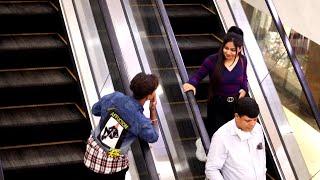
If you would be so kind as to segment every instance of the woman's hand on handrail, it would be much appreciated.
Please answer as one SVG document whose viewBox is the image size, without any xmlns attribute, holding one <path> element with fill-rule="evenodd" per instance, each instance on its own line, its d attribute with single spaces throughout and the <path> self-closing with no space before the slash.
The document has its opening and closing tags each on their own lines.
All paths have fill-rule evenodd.
<svg viewBox="0 0 320 180">
<path fill-rule="evenodd" d="M 192 85 L 188 83 L 184 83 L 186 84 L 183 84 L 183 88 L 184 92 L 188 92 L 188 91 L 192 90 L 194 95 L 196 94 L 196 88 Z"/>
</svg>

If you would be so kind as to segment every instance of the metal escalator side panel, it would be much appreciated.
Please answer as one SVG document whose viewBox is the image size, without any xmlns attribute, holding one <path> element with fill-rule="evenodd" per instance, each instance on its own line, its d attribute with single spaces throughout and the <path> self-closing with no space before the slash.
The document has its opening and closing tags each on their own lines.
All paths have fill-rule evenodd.
<svg viewBox="0 0 320 180">
<path fill-rule="evenodd" d="M 98 101 L 98 96 L 95 85 L 88 59 L 87 54 L 79 26 L 79 21 L 78 21 L 73 2 L 70 0 L 64 0 L 60 2 L 63 16 L 68 34 L 70 39 L 70 43 L 74 58 L 75 62 L 79 75 L 79 77 L 84 95 L 85 100 L 88 113 L 91 112 L 91 108 L 94 103 Z M 97 122 L 93 120 L 95 119 L 92 114 L 93 113 L 89 113 L 90 118 L 92 127 L 95 127 L 97 124 Z"/>
</svg>

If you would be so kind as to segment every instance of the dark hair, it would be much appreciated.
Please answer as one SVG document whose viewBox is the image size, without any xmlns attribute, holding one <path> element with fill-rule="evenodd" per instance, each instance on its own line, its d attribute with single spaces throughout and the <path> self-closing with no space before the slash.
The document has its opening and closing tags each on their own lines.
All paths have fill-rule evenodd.
<svg viewBox="0 0 320 180">
<path fill-rule="evenodd" d="M 228 29 L 227 33 L 233 32 L 234 33 L 240 35 L 243 39 L 244 34 L 241 28 L 240 28 L 236 26 L 232 26 Z"/>
<path fill-rule="evenodd" d="M 236 48 L 236 54 L 238 54 L 238 48 L 241 48 L 243 45 L 243 38 L 239 35 L 235 33 L 231 32 L 225 35 L 223 43 L 218 52 L 218 59 L 214 69 L 212 73 L 212 80 L 210 81 L 209 90 L 209 99 L 211 99 L 215 94 L 216 90 L 219 85 L 222 74 L 224 67 L 225 55 L 224 57 L 223 49 L 228 42 L 233 42 Z"/>
<path fill-rule="evenodd" d="M 227 33 L 231 33 L 231 32 L 239 35 L 243 38 L 244 38 L 244 34 L 241 28 L 240 28 L 236 26 L 232 26 L 228 29 Z M 244 50 L 243 53 L 245 53 Z"/>
<path fill-rule="evenodd" d="M 239 99 L 238 99 L 235 104 L 234 112 L 238 114 L 240 117 L 245 115 L 249 117 L 250 118 L 256 118 L 260 112 L 259 107 L 255 100 L 253 98 L 247 97 L 243 97 Z"/>
<path fill-rule="evenodd" d="M 130 84 L 130 88 L 133 93 L 133 97 L 139 100 L 142 99 L 148 95 L 152 94 L 155 91 L 159 84 L 159 80 L 157 76 L 153 74 L 146 74 L 143 72 L 136 74 L 135 77 L 131 80 Z"/>
</svg>

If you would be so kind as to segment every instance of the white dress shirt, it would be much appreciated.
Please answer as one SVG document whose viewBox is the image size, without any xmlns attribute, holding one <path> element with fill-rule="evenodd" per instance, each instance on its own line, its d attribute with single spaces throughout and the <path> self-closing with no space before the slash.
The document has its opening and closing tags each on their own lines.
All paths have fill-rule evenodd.
<svg viewBox="0 0 320 180">
<path fill-rule="evenodd" d="M 251 132 L 247 133 L 237 128 L 236 124 L 234 119 L 224 125 L 213 135 L 209 151 L 207 157 L 206 167 L 205 171 L 206 177 L 210 180 L 266 180 L 266 168 L 265 145 L 263 133 L 260 124 L 257 123 Z"/>
</svg>

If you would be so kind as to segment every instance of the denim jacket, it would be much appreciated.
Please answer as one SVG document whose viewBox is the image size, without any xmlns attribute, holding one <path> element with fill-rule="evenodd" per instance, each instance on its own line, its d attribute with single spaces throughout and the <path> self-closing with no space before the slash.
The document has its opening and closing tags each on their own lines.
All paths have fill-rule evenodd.
<svg viewBox="0 0 320 180">
<path fill-rule="evenodd" d="M 107 153 L 110 149 L 110 147 L 103 145 L 98 139 L 102 137 L 98 135 L 103 133 L 100 127 L 106 124 L 105 120 L 108 114 L 107 108 L 114 108 L 121 117 L 129 126 L 128 130 L 122 140 L 122 143 L 120 147 L 121 153 L 122 155 L 127 153 L 131 145 L 138 137 L 147 142 L 152 143 L 157 141 L 159 136 L 159 126 L 153 126 L 149 118 L 145 117 L 143 113 L 144 109 L 142 105 L 136 99 L 131 96 L 127 96 L 119 92 L 113 92 L 113 93 L 103 96 L 98 102 L 94 104 L 92 108 L 92 113 L 96 116 L 101 116 L 98 126 L 92 131 L 92 135 L 94 139 Z"/>
</svg>

